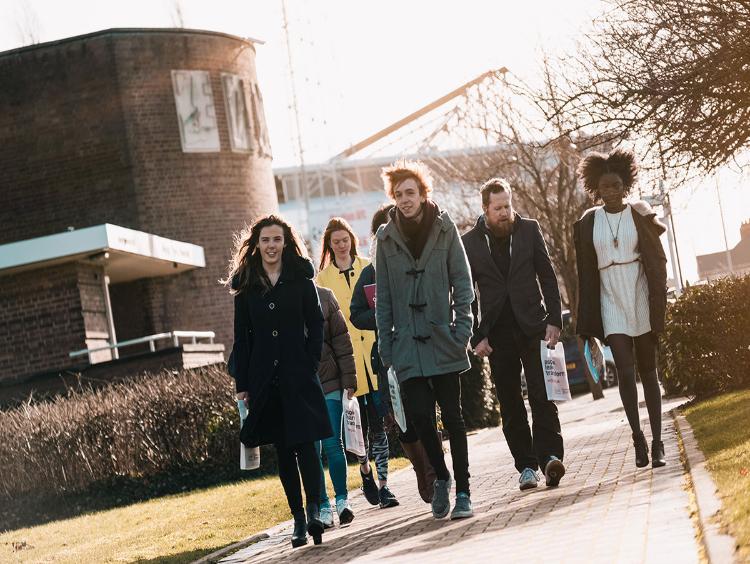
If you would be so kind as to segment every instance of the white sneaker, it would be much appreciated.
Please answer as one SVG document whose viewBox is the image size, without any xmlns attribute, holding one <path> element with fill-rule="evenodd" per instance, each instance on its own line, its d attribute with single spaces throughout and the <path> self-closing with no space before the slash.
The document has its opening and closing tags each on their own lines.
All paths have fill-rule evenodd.
<svg viewBox="0 0 750 564">
<path fill-rule="evenodd" d="M 325 529 L 332 528 L 334 525 L 333 511 L 329 504 L 329 506 L 320 507 L 319 514 L 320 521 L 322 522 Z"/>
<path fill-rule="evenodd" d="M 336 509 L 338 514 L 339 520 L 340 525 L 346 525 L 350 523 L 354 518 L 354 514 L 348 499 L 340 499 L 336 501 Z"/>
<path fill-rule="evenodd" d="M 536 472 L 532 469 L 527 467 L 521 473 L 519 480 L 520 485 L 519 488 L 522 492 L 523 490 L 535 488 L 538 486 L 538 477 Z"/>
</svg>

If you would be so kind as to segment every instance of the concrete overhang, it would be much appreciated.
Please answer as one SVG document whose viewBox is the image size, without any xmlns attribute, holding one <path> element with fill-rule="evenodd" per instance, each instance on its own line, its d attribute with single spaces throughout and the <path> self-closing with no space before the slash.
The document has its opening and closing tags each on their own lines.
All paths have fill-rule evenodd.
<svg viewBox="0 0 750 564">
<path fill-rule="evenodd" d="M 169 239 L 152 234 L 110 224 L 95 226 L 7 244 L 0 246 L 0 276 L 38 269 L 70 262 L 87 261 L 103 265 L 112 284 L 140 279 L 173 275 L 197 268 L 205 267 L 204 249 L 198 245 Z"/>
</svg>

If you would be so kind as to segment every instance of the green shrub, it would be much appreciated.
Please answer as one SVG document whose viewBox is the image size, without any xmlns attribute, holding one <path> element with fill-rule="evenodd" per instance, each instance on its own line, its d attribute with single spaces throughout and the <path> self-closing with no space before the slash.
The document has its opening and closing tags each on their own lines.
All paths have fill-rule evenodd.
<svg viewBox="0 0 750 564">
<path fill-rule="evenodd" d="M 720 280 L 710 285 L 694 286 L 687 289 L 679 299 L 668 307 L 665 331 L 661 342 L 660 368 L 665 389 L 669 395 L 688 395 L 702 397 L 737 389 L 750 387 L 750 275 L 740 278 Z"/>
<path fill-rule="evenodd" d="M 239 420 L 235 406 L 232 380 L 224 370 L 215 367 L 172 373 L 166 372 L 120 383 L 98 390 L 76 391 L 50 402 L 28 404 L 0 413 L 0 467 L 2 471 L 0 498 L 42 492 L 57 494 L 81 491 L 93 484 L 115 479 L 137 479 L 160 475 L 182 468 L 211 465 L 237 470 L 239 457 Z"/>
<path fill-rule="evenodd" d="M 499 406 L 490 372 L 489 363 L 471 353 L 469 355 L 471 365 L 470 369 L 461 374 L 461 402 L 464 420 L 467 429 L 475 429 L 498 426 L 500 419 Z"/>
</svg>

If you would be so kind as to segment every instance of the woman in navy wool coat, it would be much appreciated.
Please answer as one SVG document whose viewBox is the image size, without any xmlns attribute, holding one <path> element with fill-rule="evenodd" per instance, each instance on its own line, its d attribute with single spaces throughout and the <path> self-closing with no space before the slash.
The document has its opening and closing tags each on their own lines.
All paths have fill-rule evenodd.
<svg viewBox="0 0 750 564">
<path fill-rule="evenodd" d="M 303 247 L 291 226 L 278 216 L 270 215 L 255 221 L 248 236 L 240 238 L 230 266 L 231 291 L 235 302 L 235 340 L 227 368 L 236 381 L 237 399 L 246 401 L 248 414 L 241 431 L 241 440 L 248 447 L 273 444 L 277 450 L 279 473 L 295 523 L 291 544 L 296 547 L 307 543 L 307 531 L 319 545 L 323 529 L 319 516 L 320 485 L 321 481 L 319 458 L 313 443 L 332 435 L 323 392 L 316 371 L 320 361 L 323 338 L 323 315 L 313 280 L 314 268 L 304 255 Z M 306 516 L 302 503 L 300 474 L 303 482 L 307 503 Z"/>
</svg>

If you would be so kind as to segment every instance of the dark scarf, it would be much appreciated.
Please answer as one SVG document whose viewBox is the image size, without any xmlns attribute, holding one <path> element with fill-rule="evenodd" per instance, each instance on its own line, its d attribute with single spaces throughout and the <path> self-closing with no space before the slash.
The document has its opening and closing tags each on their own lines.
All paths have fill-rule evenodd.
<svg viewBox="0 0 750 564">
<path fill-rule="evenodd" d="M 415 260 L 419 260 L 434 222 L 440 210 L 438 206 L 433 201 L 428 199 L 422 205 L 422 219 L 418 222 L 412 219 L 408 219 L 396 208 L 394 208 L 395 213 L 396 225 L 405 240 L 406 245 Z"/>
</svg>

